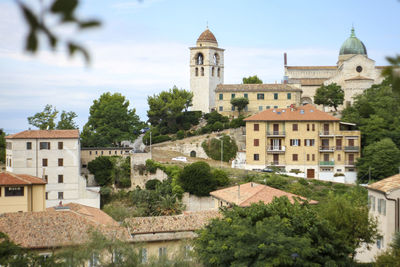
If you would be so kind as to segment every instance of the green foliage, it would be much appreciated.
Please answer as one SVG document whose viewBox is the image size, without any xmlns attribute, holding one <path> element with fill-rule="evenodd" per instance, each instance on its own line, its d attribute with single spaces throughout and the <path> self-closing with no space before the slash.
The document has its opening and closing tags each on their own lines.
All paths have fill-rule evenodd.
<svg viewBox="0 0 400 267">
<path fill-rule="evenodd" d="M 5 136 L 5 132 L 0 127 L 0 161 L 1 163 L 5 163 L 6 146 Z"/>
<path fill-rule="evenodd" d="M 368 181 L 369 173 L 369 169 L 371 172 L 371 179 L 375 180 L 379 180 L 393 175 L 397 173 L 400 165 L 400 151 L 391 139 L 386 138 L 378 142 L 373 143 L 365 147 L 363 151 L 363 157 L 359 158 L 356 165 L 358 170 L 358 176 L 359 180 L 364 181 Z"/>
<path fill-rule="evenodd" d="M 380 254 L 376 257 L 376 261 L 374 266 L 380 267 L 397 266 L 399 265 L 400 259 L 400 232 L 396 232 L 394 235 L 393 241 L 390 245 L 390 248 Z"/>
<path fill-rule="evenodd" d="M 32 53 L 36 53 L 39 48 L 39 40 L 41 40 L 44 35 L 53 51 L 57 48 L 58 43 L 64 42 L 70 56 L 73 56 L 76 52 L 80 52 L 84 57 L 86 63 L 90 63 L 90 57 L 88 51 L 82 46 L 70 39 L 57 35 L 54 24 L 51 26 L 48 25 L 49 21 L 58 21 L 58 25 L 64 26 L 73 24 L 79 30 L 84 30 L 86 29 L 100 26 L 100 21 L 96 20 L 82 20 L 78 18 L 75 13 L 79 4 L 79 0 L 54 0 L 46 3 L 38 1 L 39 6 L 33 7 L 30 5 L 26 5 L 21 1 L 17 1 L 26 22 L 29 27 L 29 31 L 26 38 L 25 45 L 25 50 Z"/>
<path fill-rule="evenodd" d="M 243 121 L 244 117 L 240 115 L 238 118 L 235 118 L 231 120 L 230 124 L 230 128 L 238 128 L 244 126 L 245 126 L 245 121 Z"/>
<path fill-rule="evenodd" d="M 85 125 L 81 134 L 82 146 L 91 147 L 108 147 L 117 146 L 122 140 L 134 140 L 139 133 L 139 131 L 145 126 L 136 114 L 136 109 L 129 109 L 129 102 L 125 97 L 118 93 L 112 94 L 108 92 L 101 95 L 99 99 L 93 101 L 93 104 L 90 108 L 88 121 Z"/>
<path fill-rule="evenodd" d="M 230 181 L 227 173 L 221 169 L 213 169 L 212 172 L 212 174 L 214 178 L 217 182 L 217 186 L 222 187 L 228 185 Z"/>
<path fill-rule="evenodd" d="M 184 168 L 179 178 L 179 183 L 185 191 L 198 196 L 205 196 L 209 195 L 209 193 L 217 188 L 217 181 L 212 175 L 210 167 L 207 163 L 199 161 L 186 166 Z"/>
<path fill-rule="evenodd" d="M 135 216 L 134 215 L 134 213 L 122 205 L 116 205 L 116 202 L 113 202 L 115 203 L 105 204 L 102 210 L 110 216 L 115 220 L 119 222 L 122 222 L 124 219 Z"/>
<path fill-rule="evenodd" d="M 220 122 L 219 121 L 215 122 L 212 126 L 212 131 L 220 131 L 224 129 L 224 125 Z"/>
<path fill-rule="evenodd" d="M 261 84 L 264 82 L 260 79 L 259 79 L 257 75 L 253 75 L 255 76 L 250 76 L 246 78 L 247 77 L 243 77 L 242 82 L 243 80 L 243 84 Z"/>
<path fill-rule="evenodd" d="M 342 104 L 343 104 L 344 98 L 344 92 L 340 85 L 335 84 L 337 83 L 333 83 L 328 85 L 323 85 L 316 90 L 316 93 L 314 97 L 314 103 L 332 107 L 337 111 L 337 107 Z"/>
<path fill-rule="evenodd" d="M 171 140 L 171 137 L 167 135 L 152 135 L 152 138 L 151 143 L 154 144 L 163 142 Z M 146 132 L 142 139 L 144 144 L 149 145 L 150 145 L 150 133 L 148 132 Z"/>
<path fill-rule="evenodd" d="M 203 264 L 207 266 L 318 266 L 344 266 L 349 264 L 351 260 L 348 256 L 352 251 L 347 247 L 343 245 L 341 240 L 329 222 L 319 216 L 315 210 L 309 204 L 291 204 L 285 196 L 279 199 L 275 198 L 269 205 L 259 204 L 254 204 L 249 207 L 244 208 L 236 206 L 228 210 L 224 210 L 224 218 L 214 220 L 207 226 L 198 232 L 199 236 L 195 241 L 195 250 Z M 292 257 L 295 253 L 299 257 Z"/>
<path fill-rule="evenodd" d="M 151 159 L 147 159 L 146 162 L 146 170 L 152 174 L 155 174 L 158 168 L 161 168 L 162 170 L 162 165 L 159 163 Z"/>
<path fill-rule="evenodd" d="M 249 100 L 247 98 L 241 97 L 237 97 L 239 98 L 232 98 L 230 102 L 232 106 L 236 107 L 238 111 L 238 112 L 240 116 L 241 111 L 249 104 Z"/>
<path fill-rule="evenodd" d="M 123 157 L 116 156 L 112 156 L 111 159 L 113 165 L 111 173 L 112 180 L 118 188 L 127 188 L 131 186 L 131 172 L 130 157 L 123 158 Z"/>
<path fill-rule="evenodd" d="M 178 140 L 179 138 L 179 140 L 184 138 L 185 137 L 185 133 L 184 130 L 179 130 L 176 134 Z"/>
<path fill-rule="evenodd" d="M 71 111 L 70 112 L 62 111 L 60 118 L 60 120 L 57 125 L 57 129 L 63 130 L 70 129 L 78 129 L 78 127 L 74 121 L 74 120 L 77 116 L 75 112 Z"/>
<path fill-rule="evenodd" d="M 383 71 L 382 73 L 391 83 L 393 91 L 397 96 L 400 96 L 400 70 L 399 72 L 400 66 L 400 55 L 398 55 L 394 57 L 387 57 L 387 59 L 390 64 L 390 66 L 386 67 Z"/>
<path fill-rule="evenodd" d="M 46 105 L 43 111 L 35 114 L 34 116 L 28 117 L 28 123 L 42 130 L 48 129 L 51 130 L 55 129 L 55 120 L 58 114 L 58 112 L 54 106 L 54 109 L 52 105 Z"/>
<path fill-rule="evenodd" d="M 212 111 L 212 112 L 205 114 L 204 118 L 206 119 L 207 123 L 207 125 L 212 125 L 216 122 L 227 123 L 229 122 L 229 118 L 226 116 L 221 115 L 221 114 L 216 111 Z"/>
<path fill-rule="evenodd" d="M 113 164 L 111 158 L 107 156 L 100 156 L 93 160 L 88 163 L 88 169 L 94 176 L 96 183 L 101 186 L 105 186 L 109 185 L 113 183 L 111 172 L 112 174 Z"/>
<path fill-rule="evenodd" d="M 285 189 L 288 185 L 289 184 L 289 180 L 279 175 L 273 174 L 266 180 L 266 185 L 273 187 L 278 189 L 285 190 Z"/>
<path fill-rule="evenodd" d="M 206 153 L 209 157 L 215 160 L 221 160 L 221 141 L 223 142 L 222 147 L 223 145 L 223 161 L 228 162 L 232 159 L 235 158 L 238 150 L 238 148 L 234 139 L 227 135 L 221 135 L 223 136 L 218 139 L 214 138 L 206 140 L 203 141 L 202 146 L 202 147 Z"/>
<path fill-rule="evenodd" d="M 146 190 L 156 190 L 156 187 L 161 184 L 161 181 L 157 179 L 150 179 L 152 180 L 148 180 L 145 185 Z"/>
</svg>

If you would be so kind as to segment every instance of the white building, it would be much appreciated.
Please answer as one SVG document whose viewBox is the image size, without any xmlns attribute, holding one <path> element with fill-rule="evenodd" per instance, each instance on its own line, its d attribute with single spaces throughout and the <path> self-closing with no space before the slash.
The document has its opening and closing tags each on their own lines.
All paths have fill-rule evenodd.
<svg viewBox="0 0 400 267">
<path fill-rule="evenodd" d="M 378 219 L 378 229 L 382 237 L 375 242 L 368 251 L 365 247 L 361 248 L 356 257 L 360 262 L 369 262 L 373 261 L 375 257 L 387 249 L 388 249 L 393 240 L 394 234 L 399 231 L 400 227 L 400 173 L 367 186 L 368 192 L 369 215 Z"/>
<path fill-rule="evenodd" d="M 99 187 L 86 187 L 86 179 L 80 176 L 80 153 L 79 130 L 28 130 L 12 135 L 6 136 L 6 170 L 18 174 L 26 174 L 42 178 L 47 181 L 46 190 L 46 207 L 56 206 L 61 202 L 66 203 L 72 202 L 98 208 L 100 207 L 100 200 Z"/>
</svg>

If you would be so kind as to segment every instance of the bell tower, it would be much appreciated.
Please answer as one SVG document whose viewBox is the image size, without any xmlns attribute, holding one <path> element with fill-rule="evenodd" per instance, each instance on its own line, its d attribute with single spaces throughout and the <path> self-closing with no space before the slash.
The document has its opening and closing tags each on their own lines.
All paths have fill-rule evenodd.
<svg viewBox="0 0 400 267">
<path fill-rule="evenodd" d="M 213 109 L 215 109 L 215 90 L 218 84 L 222 84 L 224 79 L 224 49 L 218 48 L 218 43 L 213 33 L 207 28 L 199 37 L 196 43 L 196 47 L 190 47 L 190 89 L 193 93 L 193 105 L 192 110 L 197 111 L 199 110 L 205 113 L 209 112 Z"/>
</svg>

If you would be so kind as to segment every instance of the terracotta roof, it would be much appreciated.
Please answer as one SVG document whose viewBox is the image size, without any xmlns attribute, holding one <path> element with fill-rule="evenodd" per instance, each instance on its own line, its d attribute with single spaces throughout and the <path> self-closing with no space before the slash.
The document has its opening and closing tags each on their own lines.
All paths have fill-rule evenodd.
<svg viewBox="0 0 400 267">
<path fill-rule="evenodd" d="M 319 110 L 314 106 L 310 104 L 293 108 L 279 109 L 269 109 L 244 119 L 244 121 L 339 121 L 341 120 L 329 114 Z"/>
<path fill-rule="evenodd" d="M 211 192 L 210 195 L 214 197 L 229 203 L 244 207 L 249 206 L 254 203 L 262 202 L 266 204 L 270 203 L 276 197 L 287 196 L 291 203 L 294 203 L 296 199 L 306 200 L 306 198 L 293 194 L 277 189 L 264 185 L 251 182 L 244 184 L 240 185 L 240 193 L 239 190 L 239 186 L 235 186 Z M 311 199 L 310 204 L 316 204 L 317 202 Z"/>
<path fill-rule="evenodd" d="M 0 185 L 29 185 L 46 184 L 46 183 L 43 179 L 29 175 L 23 174 L 16 174 L 8 172 L 0 172 Z"/>
<path fill-rule="evenodd" d="M 198 212 L 192 212 L 179 215 L 171 216 L 142 217 L 127 218 L 124 222 L 128 225 L 129 230 L 131 234 L 159 233 L 171 232 L 175 232 L 192 231 L 200 229 L 206 225 L 211 219 L 223 216 L 217 211 L 200 211 Z"/>
<path fill-rule="evenodd" d="M 35 138 L 44 139 L 64 139 L 75 138 L 79 138 L 79 132 L 78 128 L 73 130 L 28 130 L 24 131 L 11 135 L 6 136 L 5 138 L 8 139 L 31 139 Z"/>
<path fill-rule="evenodd" d="M 359 75 L 360 76 L 356 76 L 345 80 L 345 81 L 358 80 L 371 80 L 373 81 L 374 79 L 369 78 Z"/>
<path fill-rule="evenodd" d="M 290 92 L 302 92 L 302 90 L 294 87 L 287 84 L 219 84 L 215 90 L 217 92 L 222 92 L 226 91 L 228 92 L 232 91 L 245 92 L 272 91 L 271 92 L 277 91 Z"/>
<path fill-rule="evenodd" d="M 303 78 L 299 79 L 291 78 L 290 81 L 291 82 L 299 83 L 304 86 L 312 86 L 316 85 L 318 86 L 323 84 L 323 82 L 330 78 Z"/>
<path fill-rule="evenodd" d="M 374 183 L 367 186 L 367 188 L 380 191 L 386 193 L 396 190 L 396 189 L 400 189 L 400 174 L 397 174 L 392 176 Z"/>
<path fill-rule="evenodd" d="M 65 204 L 61 207 L 67 208 L 92 221 L 100 224 L 112 226 L 119 226 L 119 223 L 114 220 L 114 219 L 104 212 L 102 210 L 92 207 L 76 203 L 67 203 L 69 204 Z M 57 207 L 51 207 L 46 209 L 49 211 L 56 211 Z"/>
<path fill-rule="evenodd" d="M 286 66 L 287 69 L 301 69 L 312 70 L 329 69 L 336 70 L 337 68 L 337 66 Z"/>
<path fill-rule="evenodd" d="M 217 43 L 217 41 L 213 33 L 207 28 L 202 34 L 201 32 L 201 34 L 197 40 L 197 42 L 202 41 L 209 42 L 213 42 Z"/>
</svg>

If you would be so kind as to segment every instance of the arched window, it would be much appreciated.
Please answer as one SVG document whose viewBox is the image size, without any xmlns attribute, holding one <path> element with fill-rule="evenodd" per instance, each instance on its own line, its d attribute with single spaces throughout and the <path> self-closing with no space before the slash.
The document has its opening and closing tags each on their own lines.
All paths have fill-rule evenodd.
<svg viewBox="0 0 400 267">
<path fill-rule="evenodd" d="M 203 65 L 204 57 L 202 53 L 198 53 L 196 57 L 196 64 L 199 65 Z"/>
<path fill-rule="evenodd" d="M 213 57 L 214 65 L 218 65 L 219 63 L 219 56 L 216 52 Z"/>
<path fill-rule="evenodd" d="M 195 71 L 195 75 L 197 78 L 198 74 L 198 68 L 196 66 Z"/>
<path fill-rule="evenodd" d="M 220 68 L 218 68 L 217 72 L 217 76 L 220 77 Z"/>
<path fill-rule="evenodd" d="M 190 157 L 196 157 L 196 150 L 195 152 L 194 150 L 190 152 Z"/>
<path fill-rule="evenodd" d="M 212 76 L 214 76 L 214 67 L 212 67 Z"/>
<path fill-rule="evenodd" d="M 201 67 L 201 76 L 204 76 L 204 67 Z"/>
</svg>

